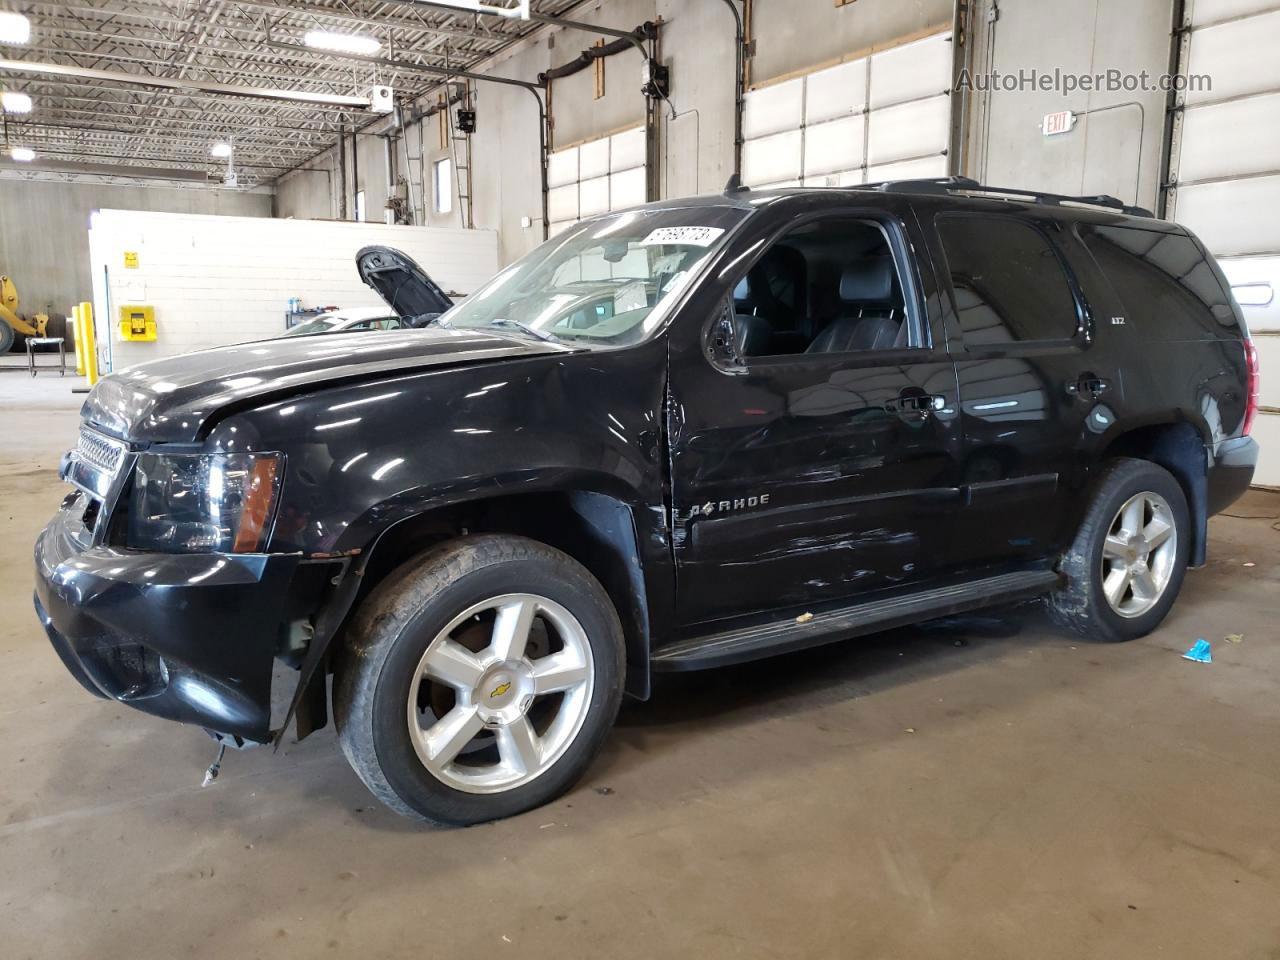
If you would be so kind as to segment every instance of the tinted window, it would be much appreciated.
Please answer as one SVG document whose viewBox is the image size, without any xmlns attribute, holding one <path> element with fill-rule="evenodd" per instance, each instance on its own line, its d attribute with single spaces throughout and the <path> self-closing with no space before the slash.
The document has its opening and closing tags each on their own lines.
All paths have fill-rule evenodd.
<svg viewBox="0 0 1280 960">
<path fill-rule="evenodd" d="M 1235 313 L 1213 268 L 1190 237 L 1127 227 L 1086 226 L 1081 228 L 1081 237 L 1114 286 L 1138 330 L 1148 335 L 1172 340 L 1216 337 L 1235 330 L 1237 323 Z"/>
<path fill-rule="evenodd" d="M 1077 305 L 1061 260 L 1045 233 L 1027 223 L 1007 217 L 975 215 L 948 215 L 937 218 L 937 226 L 950 272 L 963 339 L 967 346 L 989 345 L 1023 341 L 1069 340 L 1076 334 L 1078 326 Z"/>
<path fill-rule="evenodd" d="M 880 224 L 856 219 L 832 218 L 801 225 L 774 242 L 739 281 L 732 292 L 738 353 L 745 357 L 827 353 L 849 353 L 906 348 L 913 345 L 903 286 L 887 236 Z"/>
</svg>

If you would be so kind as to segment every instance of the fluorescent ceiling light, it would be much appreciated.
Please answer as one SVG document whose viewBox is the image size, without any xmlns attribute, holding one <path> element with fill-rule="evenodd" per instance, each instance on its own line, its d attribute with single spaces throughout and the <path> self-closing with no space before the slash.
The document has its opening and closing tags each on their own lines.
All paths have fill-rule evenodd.
<svg viewBox="0 0 1280 960">
<path fill-rule="evenodd" d="M 15 147 L 11 149 L 10 155 L 14 161 L 23 162 L 30 162 L 34 160 L 36 155 L 32 149 L 25 147 Z"/>
<path fill-rule="evenodd" d="M 233 152 L 233 146 L 226 142 L 219 142 L 212 145 L 210 152 L 211 156 L 218 158 L 227 158 L 231 156 Z"/>
<path fill-rule="evenodd" d="M 480 0 L 437 0 L 436 6 L 445 6 L 467 11 L 510 18 L 530 19 L 530 0 L 518 0 L 515 6 L 502 6 Z"/>
<path fill-rule="evenodd" d="M 15 114 L 26 114 L 32 111 L 32 99 L 26 94 L 13 91 L 6 91 L 0 94 L 0 107 L 5 112 Z"/>
<path fill-rule="evenodd" d="M 0 43 L 15 44 L 26 44 L 30 38 L 30 20 L 21 14 L 0 12 Z"/>
<path fill-rule="evenodd" d="M 304 36 L 304 42 L 311 47 L 338 52 L 365 55 L 372 55 L 381 48 L 380 40 L 366 35 L 350 34 L 319 30 L 310 30 Z"/>
</svg>

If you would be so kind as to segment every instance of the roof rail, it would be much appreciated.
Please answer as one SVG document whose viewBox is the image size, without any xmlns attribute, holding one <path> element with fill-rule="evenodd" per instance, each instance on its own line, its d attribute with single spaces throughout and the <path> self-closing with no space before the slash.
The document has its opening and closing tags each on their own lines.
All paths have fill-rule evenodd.
<svg viewBox="0 0 1280 960">
<path fill-rule="evenodd" d="M 884 192 L 987 195 L 997 198 L 1019 199 L 1049 205 L 1080 205 L 1101 207 L 1118 211 L 1131 216 L 1154 218 L 1154 213 L 1144 208 L 1126 205 L 1119 199 L 1109 195 L 1075 196 L 1046 193 L 1024 189 L 989 186 L 967 177 L 952 176 L 943 178 L 889 181 L 867 185 L 862 188 Z"/>
</svg>

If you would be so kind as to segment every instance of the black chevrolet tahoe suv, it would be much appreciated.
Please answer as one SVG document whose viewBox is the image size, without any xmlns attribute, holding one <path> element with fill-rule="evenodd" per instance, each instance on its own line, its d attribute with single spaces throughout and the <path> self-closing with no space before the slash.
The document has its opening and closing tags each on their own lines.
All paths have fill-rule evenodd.
<svg viewBox="0 0 1280 960">
<path fill-rule="evenodd" d="M 36 609 L 57 653 L 86 689 L 156 715 L 198 725 L 235 747 L 278 740 L 293 720 L 300 738 L 334 718 L 345 755 L 371 791 L 400 813 L 458 825 L 511 815 L 558 797 L 582 774 L 605 740 L 624 694 L 646 699 L 653 674 L 737 663 L 992 604 L 1043 595 L 1058 622 L 1097 640 L 1126 641 L 1152 631 L 1170 611 L 1187 568 L 1205 563 L 1207 520 L 1249 487 L 1258 450 L 1248 434 L 1257 403 L 1256 353 L 1218 265 L 1188 230 L 1112 201 L 999 190 L 952 178 L 841 189 L 739 190 L 612 213 L 571 225 L 454 307 L 416 264 L 387 247 L 360 251 L 358 271 L 415 330 L 261 341 L 141 364 L 103 379 L 85 402 L 78 441 L 61 466 L 73 489 L 36 544 Z"/>
</svg>

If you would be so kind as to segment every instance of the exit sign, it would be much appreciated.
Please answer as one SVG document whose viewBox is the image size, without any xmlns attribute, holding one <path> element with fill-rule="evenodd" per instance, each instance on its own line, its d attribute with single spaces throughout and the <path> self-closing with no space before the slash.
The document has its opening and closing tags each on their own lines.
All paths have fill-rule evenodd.
<svg viewBox="0 0 1280 960">
<path fill-rule="evenodd" d="M 1052 136 L 1066 133 L 1072 130 L 1076 121 L 1076 115 L 1070 111 L 1061 111 L 1045 115 L 1043 120 L 1042 129 L 1045 136 Z"/>
</svg>

